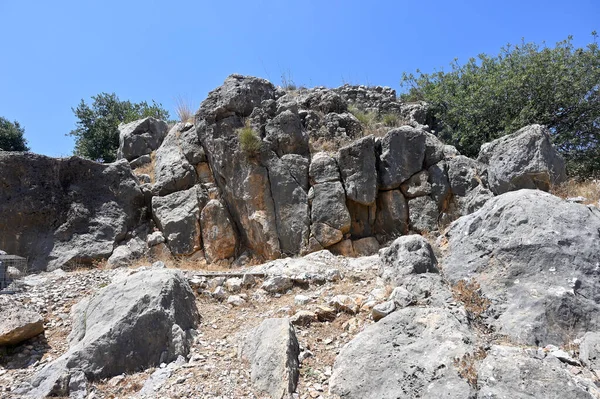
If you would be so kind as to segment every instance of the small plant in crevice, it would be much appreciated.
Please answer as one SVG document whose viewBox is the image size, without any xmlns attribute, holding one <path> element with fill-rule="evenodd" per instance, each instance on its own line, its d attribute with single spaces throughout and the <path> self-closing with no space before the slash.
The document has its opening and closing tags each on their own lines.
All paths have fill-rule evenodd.
<svg viewBox="0 0 600 399">
<path fill-rule="evenodd" d="M 259 153 L 262 145 L 262 141 L 260 137 L 256 131 L 251 127 L 248 121 L 245 124 L 245 126 L 237 130 L 240 148 L 241 150 L 251 157 L 257 156 Z"/>
<path fill-rule="evenodd" d="M 180 121 L 184 123 L 188 122 L 190 123 L 194 123 L 194 112 L 189 100 L 179 95 L 176 99 L 176 111 Z"/>
<path fill-rule="evenodd" d="M 488 309 L 491 304 L 490 300 L 484 297 L 481 293 L 481 289 L 479 283 L 474 279 L 468 280 L 470 281 L 461 280 L 452 287 L 452 291 L 454 299 L 463 304 L 471 320 L 475 321 L 480 320 L 481 315 Z"/>
<path fill-rule="evenodd" d="M 457 369 L 459 374 L 462 378 L 466 379 L 471 386 L 475 388 L 477 387 L 478 375 L 476 367 L 477 362 L 483 360 L 487 355 L 486 351 L 483 348 L 479 347 L 475 352 L 471 353 L 467 353 L 460 358 L 454 358 L 454 365 Z"/>
</svg>

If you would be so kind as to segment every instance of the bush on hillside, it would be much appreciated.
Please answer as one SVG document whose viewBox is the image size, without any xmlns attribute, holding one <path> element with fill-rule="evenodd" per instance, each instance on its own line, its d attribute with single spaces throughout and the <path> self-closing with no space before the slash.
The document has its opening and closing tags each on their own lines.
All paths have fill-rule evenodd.
<svg viewBox="0 0 600 399">
<path fill-rule="evenodd" d="M 17 121 L 12 122 L 0 116 L 0 150 L 9 151 L 29 151 L 30 149 L 27 145 L 27 141 L 24 137 L 24 130 Z"/>
<path fill-rule="evenodd" d="M 537 123 L 548 126 L 553 134 L 553 141 L 567 162 L 569 173 L 587 176 L 600 174 L 600 52 L 597 42 L 597 34 L 593 32 L 593 42 L 584 48 L 574 48 L 571 37 L 551 47 L 523 42 L 519 45 L 503 47 L 497 56 L 482 54 L 461 66 L 455 59 L 449 72 L 403 74 L 402 85 L 409 90 L 401 96 L 404 101 L 426 101 L 431 104 L 431 111 L 438 122 L 436 129 L 443 140 L 456 146 L 463 154 L 473 157 L 477 155 L 481 144 L 513 132 L 526 125 Z"/>
<path fill-rule="evenodd" d="M 118 124 L 125 123 L 148 117 L 165 120 L 169 119 L 169 114 L 160 104 L 153 101 L 151 106 L 147 102 L 133 103 L 126 101 L 120 101 L 116 94 L 102 93 L 92 97 L 93 102 L 90 106 L 82 99 L 77 108 L 72 109 L 78 120 L 76 124 L 77 128 L 68 133 L 76 139 L 74 154 L 100 162 L 112 162 L 116 160 L 116 155 L 119 144 L 119 137 Z"/>
</svg>

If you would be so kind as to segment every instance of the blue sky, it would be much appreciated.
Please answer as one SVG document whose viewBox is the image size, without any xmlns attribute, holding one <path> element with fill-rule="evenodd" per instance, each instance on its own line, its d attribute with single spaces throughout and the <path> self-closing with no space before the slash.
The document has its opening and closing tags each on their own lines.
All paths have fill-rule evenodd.
<svg viewBox="0 0 600 399">
<path fill-rule="evenodd" d="M 176 97 L 187 98 L 196 109 L 209 91 L 218 86 L 232 73 L 260 76 L 280 85 L 282 73 L 299 85 L 339 86 L 344 83 L 392 86 L 398 91 L 402 71 L 411 72 L 418 68 L 427 72 L 447 66 L 456 56 L 461 62 L 482 52 L 496 54 L 502 45 L 522 40 L 552 44 L 573 34 L 575 45 L 583 46 L 591 41 L 590 32 L 600 29 L 600 0 L 442 1 L 267 0 L 259 1 L 112 1 L 54 1 L 0 0 L 0 116 L 19 121 L 24 128 L 32 151 L 53 156 L 71 155 L 75 143 L 66 134 L 76 126 L 72 109 L 83 99 L 90 103 L 90 97 L 102 92 L 115 92 L 122 100 L 159 102 L 175 116 Z"/>
</svg>

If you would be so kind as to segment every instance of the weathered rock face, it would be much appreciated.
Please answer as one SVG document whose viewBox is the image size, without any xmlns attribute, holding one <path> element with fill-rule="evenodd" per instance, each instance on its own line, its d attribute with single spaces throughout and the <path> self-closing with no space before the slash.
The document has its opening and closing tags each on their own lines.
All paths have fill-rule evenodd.
<svg viewBox="0 0 600 399">
<path fill-rule="evenodd" d="M 598 329 L 598 317 L 600 310 L 598 294 L 600 288 L 597 277 L 600 260 L 600 211 L 596 208 L 567 202 L 541 191 L 521 190 L 501 195 L 490 200 L 478 211 L 455 222 L 448 232 L 449 246 L 443 265 L 446 278 L 454 283 L 462 279 L 476 279 L 481 286 L 482 295 L 491 300 L 494 317 L 490 321 L 500 333 L 508 335 L 517 342 L 543 346 L 547 344 L 562 344 L 578 334 Z"/>
<path fill-rule="evenodd" d="M 375 144 L 373 136 L 368 136 L 340 149 L 338 153 L 338 163 L 346 194 L 346 198 L 355 202 L 365 205 L 371 204 L 375 201 L 377 194 L 377 172 L 376 167 Z"/>
<path fill-rule="evenodd" d="M 457 318 L 444 309 L 411 307 L 397 311 L 368 327 L 342 349 L 336 359 L 330 383 L 331 392 L 345 399 L 362 399 L 429 398 L 470 398 L 472 389 L 466 381 L 460 377 L 454 365 L 454 360 L 473 350 L 469 344 L 473 340 L 473 336 Z"/>
<path fill-rule="evenodd" d="M 498 345 L 492 348 L 478 368 L 478 386 L 479 390 L 477 398 L 499 398 L 508 397 L 517 399 L 534 398 L 562 398 L 589 399 L 597 397 L 590 393 L 589 389 L 577 381 L 569 371 L 561 367 L 559 360 L 550 356 L 540 359 L 538 355 L 518 347 L 502 346 Z"/>
<path fill-rule="evenodd" d="M 241 356 L 250 362 L 252 382 L 257 389 L 268 393 L 272 399 L 288 399 L 295 390 L 299 376 L 299 347 L 294 328 L 288 319 L 266 319 L 255 329 L 248 334 L 241 349 Z"/>
<path fill-rule="evenodd" d="M 275 87 L 270 83 L 261 79 L 232 75 L 226 79 L 224 85 L 211 92 L 208 97 L 202 104 L 196 116 L 199 139 L 206 153 L 218 186 L 239 232 L 244 246 L 248 247 L 258 255 L 268 259 L 273 259 L 282 255 L 277 227 L 277 215 L 269 178 L 269 168 L 259 159 L 252 158 L 240 145 L 237 130 L 244 126 L 242 119 L 248 117 L 264 103 L 264 115 L 268 116 L 273 110 L 267 105 L 275 99 Z M 271 143 L 284 152 L 295 146 L 293 137 L 286 137 L 285 132 L 276 133 L 277 127 L 272 124 L 270 132 Z M 270 159 L 272 150 L 263 142 L 264 159 Z M 285 122 L 284 127 L 292 129 L 298 126 L 294 124 Z M 258 118 L 259 125 L 256 134 L 260 134 L 264 128 Z M 275 152 L 274 157 L 279 158 Z"/>
<path fill-rule="evenodd" d="M 26 309 L 23 305 L 11 301 L 7 299 L 0 302 L 0 318 L 2 322 L 0 326 L 0 346 L 11 345 L 15 345 L 40 334 L 44 332 L 44 321 L 41 315 L 31 310 Z"/>
<path fill-rule="evenodd" d="M 380 140 L 380 151 L 378 167 L 379 184 L 380 188 L 386 190 L 398 188 L 404 182 L 423 168 L 423 164 L 425 156 L 426 133 L 420 130 L 405 126 L 400 128 L 394 129 L 389 132 Z"/>
<path fill-rule="evenodd" d="M 191 334 L 199 320 L 193 293 L 186 280 L 177 272 L 165 269 L 138 272 L 109 285 L 93 296 L 78 303 L 72 310 L 73 328 L 69 338 L 69 350 L 62 356 L 42 369 L 27 386 L 22 386 L 19 393 L 36 397 L 44 397 L 52 393 L 68 394 L 68 388 L 56 389 L 64 380 L 68 383 L 73 374 L 82 371 L 88 379 L 99 379 L 158 365 L 162 362 L 169 362 L 188 353 L 192 338 Z"/>
<path fill-rule="evenodd" d="M 86 263 L 109 257 L 117 243 L 125 238 L 128 231 L 132 230 L 144 217 L 144 197 L 127 162 L 123 160 L 110 164 L 101 164 L 75 157 L 57 159 L 29 153 L 0 152 L 0 212 L 0 247 L 9 252 L 29 258 L 29 267 L 35 270 L 52 270 L 67 264 Z"/>
<path fill-rule="evenodd" d="M 223 204 L 217 200 L 210 200 L 202 210 L 200 217 L 205 254 L 207 261 L 212 262 L 229 258 L 235 256 L 237 244 L 237 238 L 229 214 Z"/>
<path fill-rule="evenodd" d="M 510 191 L 524 188 L 531 189 L 540 189 L 548 192 L 551 185 L 563 182 L 566 178 L 565 163 L 551 143 L 548 129 L 539 125 L 529 125 L 514 133 L 482 145 L 478 158 L 479 161 L 487 165 L 490 189 L 497 195 Z"/>
<path fill-rule="evenodd" d="M 117 159 L 125 158 L 126 160 L 131 161 L 144 155 L 149 154 L 160 146 L 168 131 L 167 122 L 150 117 L 133 122 L 119 125 L 119 147 L 117 153 Z"/>
<path fill-rule="evenodd" d="M 163 197 L 152 197 L 152 211 L 154 219 L 165 236 L 167 244 L 174 255 L 188 255 L 193 253 L 201 248 L 200 211 L 208 201 L 208 197 L 200 186 L 195 186 L 187 190 L 175 192 Z"/>
<path fill-rule="evenodd" d="M 181 125 L 177 123 L 170 131 L 160 147 L 156 152 L 154 171 L 155 175 L 155 183 L 152 190 L 158 195 L 165 195 L 192 187 L 196 182 L 196 177 L 195 168 L 190 164 L 183 150 L 188 148 L 187 152 L 190 152 L 190 146 L 184 146 L 180 141 L 180 133 Z"/>
<path fill-rule="evenodd" d="M 380 274 L 384 281 L 388 282 L 395 286 L 401 285 L 404 277 L 411 274 L 418 274 L 432 272 L 437 273 L 437 261 L 430 245 L 425 238 L 419 235 L 409 235 L 398 238 L 388 247 L 381 250 L 380 255 L 381 263 Z"/>
</svg>

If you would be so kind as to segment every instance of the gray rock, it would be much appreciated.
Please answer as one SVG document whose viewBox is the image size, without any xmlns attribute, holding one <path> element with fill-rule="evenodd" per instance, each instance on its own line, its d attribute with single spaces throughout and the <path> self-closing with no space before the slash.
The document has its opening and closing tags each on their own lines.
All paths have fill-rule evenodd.
<svg viewBox="0 0 600 399">
<path fill-rule="evenodd" d="M 444 308 L 448 308 L 450 304 L 455 303 L 452 293 L 440 274 L 438 273 L 422 273 L 418 274 L 409 275 L 404 278 L 400 287 L 405 289 L 410 293 L 410 297 L 417 305 Z M 394 299 L 400 299 L 395 296 Z"/>
<path fill-rule="evenodd" d="M 164 269 L 138 272 L 112 283 L 94 295 L 79 302 L 72 310 L 73 328 L 69 338 L 69 350 L 58 359 L 42 368 L 29 383 L 20 387 L 19 392 L 25 396 L 41 397 L 51 394 L 66 396 L 69 392 L 69 380 L 82 371 L 88 379 L 97 380 L 158 365 L 188 354 L 192 339 L 192 332 L 199 321 L 194 295 L 185 278 L 179 272 Z"/>
<path fill-rule="evenodd" d="M 187 161 L 193 166 L 206 162 L 207 160 L 204 150 L 201 146 L 197 134 L 195 124 L 178 122 L 173 129 L 177 132 L 178 143 Z"/>
<path fill-rule="evenodd" d="M 34 311 L 26 308 L 20 303 L 10 300 L 6 300 L 0 303 L 0 319 L 2 322 L 0 325 L 0 346 L 12 345 L 16 345 L 26 340 L 34 337 L 44 332 L 44 321 L 41 315 Z"/>
<path fill-rule="evenodd" d="M 307 245 L 310 229 L 310 217 L 308 199 L 306 188 L 302 186 L 294 176 L 294 172 L 306 165 L 308 161 L 299 163 L 300 165 L 289 167 L 290 161 L 284 162 L 271 151 L 271 155 L 264 162 L 268 169 L 269 173 L 269 180 L 271 187 L 271 194 L 273 199 L 280 249 L 283 254 L 291 255 L 298 254 L 303 247 Z"/>
<path fill-rule="evenodd" d="M 259 390 L 268 393 L 272 399 L 288 399 L 296 389 L 299 376 L 299 362 L 298 358 L 300 351 L 294 328 L 288 319 L 266 319 L 257 327 L 251 331 L 245 339 L 240 352 L 241 356 L 250 362 L 250 374 L 253 385 Z"/>
<path fill-rule="evenodd" d="M 165 242 L 164 234 L 160 231 L 155 231 L 147 236 L 147 243 L 148 247 L 151 247 Z"/>
<path fill-rule="evenodd" d="M 216 200 L 210 200 L 202 210 L 200 216 L 200 221 L 204 251 L 208 262 L 214 262 L 235 256 L 238 240 L 231 221 L 229 213 L 220 201 Z"/>
<path fill-rule="evenodd" d="M 370 135 L 356 141 L 351 144 L 341 148 L 338 152 L 337 159 L 347 198 L 358 203 L 365 205 L 371 204 L 375 201 L 377 194 L 377 177 L 374 136 Z"/>
<path fill-rule="evenodd" d="M 328 154 L 324 152 L 320 152 L 313 155 L 309 170 L 309 174 L 311 182 L 313 185 L 321 183 L 339 181 L 340 179 L 340 172 L 336 160 Z"/>
<path fill-rule="evenodd" d="M 388 301 L 378 304 L 373 307 L 371 312 L 373 320 L 377 322 L 390 314 L 396 310 L 396 306 L 395 301 Z"/>
<path fill-rule="evenodd" d="M 552 185 L 560 183 L 566 180 L 565 162 L 553 146 L 550 139 L 550 133 L 547 128 L 539 125 L 529 125 L 510 135 L 502 137 L 482 146 L 477 160 L 486 164 L 488 169 L 489 187 L 496 195 L 511 191 L 526 188 L 548 191 Z"/>
<path fill-rule="evenodd" d="M 323 248 L 325 248 L 335 244 L 343 239 L 343 233 L 339 230 L 332 227 L 327 224 L 323 223 L 313 223 L 311 226 L 311 234 L 318 242 Z"/>
<path fill-rule="evenodd" d="M 454 194 L 458 196 L 466 196 L 468 192 L 472 190 L 481 184 L 486 171 L 485 165 L 479 162 L 461 155 L 459 155 L 447 161 L 448 167 L 448 176 L 452 192 Z"/>
<path fill-rule="evenodd" d="M 406 275 L 433 272 L 437 272 L 437 261 L 430 245 L 425 238 L 419 235 L 400 236 L 388 247 L 380 250 L 379 254 L 380 260 L 380 275 L 384 281 L 388 282 L 395 286 L 401 285 L 403 279 Z"/>
<path fill-rule="evenodd" d="M 587 332 L 581 340 L 579 347 L 579 357 L 582 363 L 592 370 L 600 370 L 600 332 Z"/>
<path fill-rule="evenodd" d="M 166 135 L 168 130 L 167 122 L 150 117 L 125 124 L 121 123 L 118 128 L 119 130 L 119 147 L 117 151 L 117 159 L 125 158 L 126 160 L 131 161 L 144 155 L 149 154 L 160 146 Z"/>
<path fill-rule="evenodd" d="M 144 197 L 127 161 L 123 160 L 110 164 L 102 164 L 75 157 L 59 159 L 30 153 L 0 152 L 0 221 L 0 242 L 4 250 L 10 253 L 27 257 L 30 270 L 53 270 L 66 265 L 87 265 L 110 256 L 116 244 L 126 238 L 127 232 L 135 229 L 145 218 L 142 212 L 145 204 Z"/>
<path fill-rule="evenodd" d="M 263 282 L 261 288 L 269 293 L 284 293 L 293 287 L 293 281 L 290 277 L 284 276 L 271 276 Z"/>
<path fill-rule="evenodd" d="M 176 255 L 189 255 L 201 248 L 200 209 L 206 200 L 204 196 L 199 201 L 199 194 L 202 195 L 201 187 L 193 187 L 187 190 L 176 192 L 163 197 L 152 197 L 152 212 L 155 221 L 165 236 L 168 245 L 172 253 Z"/>
<path fill-rule="evenodd" d="M 428 398 L 446 397 L 453 398 L 468 398 L 473 396 L 472 389 L 467 382 L 459 376 L 454 364 L 454 359 L 462 357 L 471 350 L 472 335 L 458 319 L 445 310 L 437 308 L 418 308 L 412 307 L 399 310 L 389 315 L 378 322 L 367 327 L 342 349 L 336 359 L 330 382 L 330 391 L 344 399 L 367 399 Z"/>
<path fill-rule="evenodd" d="M 403 193 L 406 198 L 412 198 L 424 196 L 431 194 L 432 190 L 431 184 L 429 182 L 429 175 L 427 171 L 423 170 L 410 177 L 408 180 L 401 185 L 401 189 Z"/>
<path fill-rule="evenodd" d="M 357 256 L 368 256 L 377 254 L 380 248 L 380 244 L 375 237 L 366 237 L 361 239 L 355 240 L 353 242 L 354 251 Z"/>
<path fill-rule="evenodd" d="M 435 200 L 428 196 L 413 198 L 408 200 L 409 222 L 411 229 L 417 232 L 422 233 L 432 232 L 438 230 L 438 224 L 439 212 L 437 204 Z"/>
<path fill-rule="evenodd" d="M 400 190 L 391 190 L 387 191 L 379 191 L 376 203 L 377 213 L 374 227 L 378 240 L 382 243 L 408 233 L 408 216 L 409 218 L 408 206 L 405 198 Z"/>
<path fill-rule="evenodd" d="M 378 173 L 380 189 L 388 190 L 398 188 L 401 184 L 423 168 L 426 145 L 426 132 L 406 126 L 389 131 L 380 141 L 380 153 L 378 167 Z"/>
<path fill-rule="evenodd" d="M 425 151 L 424 168 L 426 169 L 435 164 L 445 159 L 445 146 L 437 137 L 430 133 L 425 132 Z"/>
<path fill-rule="evenodd" d="M 415 296 L 404 287 L 396 287 L 390 295 L 389 300 L 395 304 L 395 308 L 401 309 L 413 305 L 416 301 Z"/>
<path fill-rule="evenodd" d="M 345 112 L 340 114 L 336 113 L 332 113 L 326 114 L 323 120 L 323 124 L 328 135 L 321 134 L 322 130 L 317 131 L 316 134 L 310 134 L 314 137 L 322 137 L 328 140 L 333 140 L 342 138 L 347 139 L 355 139 L 362 136 L 363 130 L 361 123 L 355 116 L 350 113 Z"/>
<path fill-rule="evenodd" d="M 517 190 L 491 199 L 477 212 L 459 219 L 452 225 L 447 234 L 449 242 L 448 251 L 443 263 L 445 277 L 453 284 L 462 279 L 475 279 L 481 284 L 481 294 L 492 302 L 491 314 L 496 316 L 490 321 L 498 333 L 505 334 L 517 342 L 541 346 L 548 344 L 562 345 L 579 334 L 598 329 L 600 308 L 595 298 L 599 286 L 596 278 L 600 261 L 600 241 L 598 237 L 600 226 L 600 211 L 593 207 L 568 203 L 559 198 L 538 190 Z"/>
<path fill-rule="evenodd" d="M 158 195 L 163 196 L 178 191 L 185 190 L 193 186 L 196 182 L 196 175 L 194 167 L 188 161 L 182 149 L 182 146 L 179 140 L 179 124 L 171 129 L 161 145 L 156 152 L 154 169 L 155 177 L 155 183 L 152 191 Z"/>
<path fill-rule="evenodd" d="M 69 384 L 68 382 L 69 399 L 84 399 L 88 396 L 87 383 L 87 379 L 84 372 L 80 370 L 74 370 L 70 372 Z"/>
<path fill-rule="evenodd" d="M 145 255 L 147 247 L 146 242 L 139 237 L 134 237 L 116 248 L 108 259 L 107 264 L 112 267 L 123 267 L 129 265 L 133 261 Z"/>
<path fill-rule="evenodd" d="M 281 161 L 282 161 L 292 177 L 297 183 L 304 191 L 308 191 L 309 187 L 309 173 L 308 175 L 310 161 L 307 158 L 298 154 L 286 154 L 281 157 Z"/>
<path fill-rule="evenodd" d="M 151 155 L 147 154 L 139 157 L 129 162 L 132 169 L 135 169 L 144 165 L 148 164 L 152 162 L 152 158 Z"/>
<path fill-rule="evenodd" d="M 206 120 L 210 123 L 235 115 L 242 117 L 246 117 L 250 115 L 255 107 L 259 107 L 264 100 L 275 99 L 275 87 L 269 82 L 263 79 L 233 74 L 229 76 L 225 81 L 223 85 L 210 92 L 208 96 L 203 102 L 196 116 L 196 121 Z"/>
<path fill-rule="evenodd" d="M 446 161 L 442 161 L 427 168 L 428 176 L 428 182 L 430 186 L 430 193 L 431 197 L 437 204 L 438 210 L 443 211 L 447 206 L 447 202 L 450 198 L 451 188 L 447 173 L 447 165 Z"/>
<path fill-rule="evenodd" d="M 309 154 L 308 137 L 302 126 L 301 121 L 298 115 L 288 110 L 278 115 L 267 123 L 265 129 L 265 141 L 269 143 L 271 148 L 280 158 L 286 154 L 296 154 L 306 156 Z"/>
<path fill-rule="evenodd" d="M 312 223 L 324 223 L 344 233 L 350 230 L 351 221 L 349 212 L 346 204 L 345 191 L 340 181 L 333 181 L 331 182 L 321 183 L 313 186 L 314 192 L 314 197 L 312 201 L 311 216 Z"/>
<path fill-rule="evenodd" d="M 375 232 L 375 225 L 377 213 L 377 209 L 375 201 L 369 205 L 364 205 L 354 201 L 347 199 L 346 204 L 351 220 L 350 233 L 353 239 L 358 239 L 373 236 Z"/>
<path fill-rule="evenodd" d="M 332 90 L 324 89 L 315 89 L 317 90 L 312 90 L 298 100 L 300 104 L 303 108 L 322 112 L 323 114 L 334 113 L 340 114 L 347 111 L 347 105 L 341 96 Z"/>
<path fill-rule="evenodd" d="M 477 369 L 477 383 L 479 390 L 477 398 L 513 398 L 517 399 L 536 398 L 548 398 L 556 399 L 565 398 L 588 399 L 597 397 L 588 392 L 588 387 L 583 386 L 568 371 L 560 366 L 560 362 L 549 357 L 542 359 L 536 358 L 528 354 L 527 350 L 517 347 L 501 346 L 497 345 L 492 347 Z"/>
</svg>

